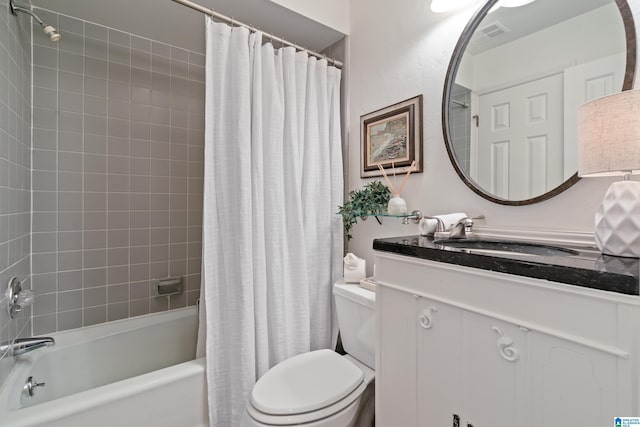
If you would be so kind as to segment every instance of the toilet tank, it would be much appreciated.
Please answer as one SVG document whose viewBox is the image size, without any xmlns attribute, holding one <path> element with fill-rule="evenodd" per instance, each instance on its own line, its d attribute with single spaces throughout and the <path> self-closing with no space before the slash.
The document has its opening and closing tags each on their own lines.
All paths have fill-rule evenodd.
<svg viewBox="0 0 640 427">
<path fill-rule="evenodd" d="M 338 281 L 333 288 L 339 327 L 343 347 L 351 356 L 371 368 L 375 369 L 375 293 L 354 284 L 346 284 L 342 281 Z"/>
</svg>

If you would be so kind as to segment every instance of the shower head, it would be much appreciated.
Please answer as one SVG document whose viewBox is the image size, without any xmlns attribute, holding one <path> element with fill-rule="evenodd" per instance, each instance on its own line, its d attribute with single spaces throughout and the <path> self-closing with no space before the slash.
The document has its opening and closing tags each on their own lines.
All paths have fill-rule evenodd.
<svg viewBox="0 0 640 427">
<path fill-rule="evenodd" d="M 47 25 L 43 27 L 43 29 L 44 33 L 49 37 L 51 41 L 56 42 L 60 40 L 61 36 L 53 26 Z"/>
<path fill-rule="evenodd" d="M 42 27 L 44 32 L 50 39 L 52 41 L 56 42 L 60 40 L 61 36 L 56 29 L 52 26 L 45 24 L 33 11 L 29 9 L 15 4 L 14 0 L 10 0 L 9 5 L 11 13 L 15 16 L 17 16 L 19 12 L 25 13 L 29 15 L 38 22 L 38 24 Z"/>
</svg>

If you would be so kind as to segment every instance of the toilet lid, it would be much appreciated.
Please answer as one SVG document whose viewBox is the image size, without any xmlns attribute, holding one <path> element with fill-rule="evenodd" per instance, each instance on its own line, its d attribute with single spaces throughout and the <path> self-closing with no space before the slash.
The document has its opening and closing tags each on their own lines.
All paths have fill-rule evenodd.
<svg viewBox="0 0 640 427">
<path fill-rule="evenodd" d="M 362 370 L 349 361 L 331 350 L 319 350 L 292 357 L 280 363 L 272 368 L 257 381 L 251 393 L 250 401 L 254 408 L 265 414 L 278 415 L 287 415 L 298 414 L 317 410 L 333 404 L 353 392 L 365 380 Z"/>
</svg>

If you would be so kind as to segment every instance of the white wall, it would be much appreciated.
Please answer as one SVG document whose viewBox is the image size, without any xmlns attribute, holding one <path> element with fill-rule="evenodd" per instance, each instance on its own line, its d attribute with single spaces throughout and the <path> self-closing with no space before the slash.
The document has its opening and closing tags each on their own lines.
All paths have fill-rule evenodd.
<svg viewBox="0 0 640 427">
<path fill-rule="evenodd" d="M 489 89 L 502 88 L 506 85 L 544 76 L 578 65 L 625 51 L 626 46 L 624 29 L 620 26 L 611 27 L 602 23 L 621 21 L 619 12 L 615 3 L 604 6 L 490 50 L 478 54 L 473 57 L 474 84 L 468 88 L 480 93 Z M 544 45 L 544 50 L 537 48 Z M 534 55 L 541 55 L 540 60 Z M 499 63 L 500 67 L 495 66 Z"/>
<path fill-rule="evenodd" d="M 474 10 L 470 9 L 446 14 L 432 14 L 427 0 L 397 0 L 392 3 L 384 0 L 351 0 L 350 74 L 355 77 L 350 80 L 351 125 L 349 143 L 349 189 L 359 188 L 368 181 L 360 179 L 359 116 L 419 94 L 424 94 L 424 173 L 411 175 L 403 195 L 410 209 L 420 209 L 429 215 L 463 210 L 469 214 L 485 214 L 487 226 L 511 228 L 580 231 L 592 231 L 595 211 L 612 179 L 584 179 L 565 192 L 547 201 L 527 206 L 504 206 L 492 203 L 476 195 L 459 179 L 448 158 L 443 138 L 441 124 L 441 101 L 445 75 L 454 46 Z M 386 219 L 381 227 L 373 218 L 356 225 L 352 233 L 354 238 L 349 245 L 349 250 L 368 259 L 368 272 L 371 273 L 373 260 L 372 242 L 373 238 L 417 234 L 417 225 L 403 225 L 397 219 Z M 640 0 L 629 0 L 636 22 L 640 22 Z"/>
<path fill-rule="evenodd" d="M 270 0 L 274 3 L 278 4 L 323 24 L 340 32 L 347 35 L 349 34 L 350 24 L 349 1 L 343 0 Z"/>
</svg>

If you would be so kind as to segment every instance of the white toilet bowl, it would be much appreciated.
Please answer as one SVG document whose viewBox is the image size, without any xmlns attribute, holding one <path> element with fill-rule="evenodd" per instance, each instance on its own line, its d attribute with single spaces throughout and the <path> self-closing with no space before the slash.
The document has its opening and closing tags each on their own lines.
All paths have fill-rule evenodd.
<svg viewBox="0 0 640 427">
<path fill-rule="evenodd" d="M 297 426 L 314 427 L 350 427 L 354 426 L 364 391 L 374 378 L 373 363 L 375 308 L 375 293 L 355 286 L 338 283 L 333 287 L 343 344 L 350 355 L 341 356 L 330 350 L 319 350 L 294 356 L 276 365 L 257 381 L 246 404 L 246 409 L 242 422 L 243 427 Z"/>
</svg>

